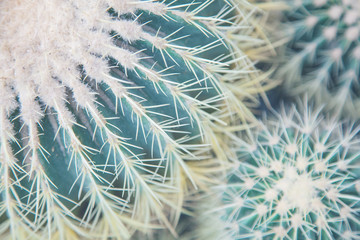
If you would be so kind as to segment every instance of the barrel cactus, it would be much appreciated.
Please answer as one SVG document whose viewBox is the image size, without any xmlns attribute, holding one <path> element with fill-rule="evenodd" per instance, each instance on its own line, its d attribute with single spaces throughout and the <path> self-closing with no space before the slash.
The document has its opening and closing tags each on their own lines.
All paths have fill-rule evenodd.
<svg viewBox="0 0 360 240">
<path fill-rule="evenodd" d="M 292 95 L 297 95 L 300 93 L 306 93 L 310 97 L 319 105 L 327 102 L 327 109 L 337 113 L 355 118 L 360 117 L 360 111 L 358 110 L 360 105 L 359 85 L 360 67 L 359 63 L 360 57 L 360 2 L 357 0 L 333 0 L 329 1 L 323 0 L 288 0 L 289 8 L 285 13 L 285 17 L 283 29 L 290 30 L 289 42 L 284 63 L 280 64 L 279 75 L 285 82 L 285 89 L 290 91 Z"/>
<path fill-rule="evenodd" d="M 227 237 L 205 239 L 360 239 L 360 195 L 358 184 L 360 177 L 360 143 L 357 135 L 359 128 L 352 125 L 345 126 L 333 120 L 327 120 L 317 111 L 311 111 L 309 107 L 300 112 L 293 107 L 272 118 L 265 119 L 262 126 L 255 130 L 252 140 L 246 143 L 239 140 L 238 155 L 240 161 L 229 176 L 227 184 L 215 188 L 215 194 L 209 198 L 208 203 L 213 202 L 217 195 L 221 200 L 221 204 L 202 204 L 208 206 L 203 215 L 208 218 L 217 218 L 216 222 L 222 221 L 223 228 L 218 231 Z M 217 222 L 215 227 L 208 226 L 197 229 L 197 234 L 204 234 L 206 228 L 215 229 L 222 225 Z"/>
<path fill-rule="evenodd" d="M 252 5 L 244 1 L 207 0 L 199 1 L 182 0 L 168 1 L 114 0 L 63 0 L 19 1 L 5 0 L 0 2 L 0 172 L 0 233 L 1 239 L 129 239 L 137 229 L 146 233 L 155 228 L 166 227 L 175 235 L 173 228 L 181 212 L 184 195 L 189 188 L 201 187 L 206 180 L 207 165 L 212 166 L 212 162 L 203 163 L 210 153 L 225 159 L 226 151 L 224 139 L 216 136 L 227 132 L 226 126 L 239 119 L 244 123 L 254 118 L 247 105 L 254 101 L 263 79 L 244 53 L 245 49 L 263 45 L 252 24 L 256 17 Z M 235 37 L 242 32 L 247 37 Z"/>
</svg>

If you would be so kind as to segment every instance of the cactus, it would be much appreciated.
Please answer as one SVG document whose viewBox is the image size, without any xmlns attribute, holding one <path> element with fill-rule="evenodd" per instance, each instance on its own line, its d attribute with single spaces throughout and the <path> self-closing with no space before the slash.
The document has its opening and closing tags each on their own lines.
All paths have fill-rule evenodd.
<svg viewBox="0 0 360 240">
<path fill-rule="evenodd" d="M 254 8 L 244 0 L 163 1 L 111 0 L 83 1 L 67 0 L 16 1 L 6 0 L 0 2 L 0 172 L 1 177 L 0 190 L 0 239 L 109 239 L 129 239 L 137 229 L 146 233 L 155 228 L 166 227 L 175 235 L 173 228 L 181 212 L 184 195 L 189 188 L 202 187 L 206 181 L 207 163 L 206 159 L 209 152 L 226 162 L 226 139 L 227 127 L 238 120 L 245 123 L 254 119 L 248 107 L 263 89 L 259 87 L 264 77 L 255 70 L 252 63 L 244 53 L 247 49 L 263 45 L 252 25 Z M 239 42 L 245 43 L 241 48 Z"/>
<path fill-rule="evenodd" d="M 313 111 L 308 107 L 304 107 L 302 112 L 293 107 L 283 111 L 274 118 L 265 119 L 262 126 L 253 131 L 254 135 L 249 144 L 238 139 L 238 153 L 239 161 L 234 169 L 229 175 L 227 184 L 215 187 L 215 193 L 208 198 L 207 203 L 202 204 L 203 219 L 217 219 L 214 227 L 200 223 L 200 227 L 196 230 L 196 234 L 203 236 L 207 229 L 217 229 L 221 224 L 216 222 L 222 221 L 222 227 L 218 232 L 227 237 L 218 238 L 214 237 L 206 238 L 201 237 L 197 239 L 358 239 L 360 235 L 360 194 L 358 184 L 360 177 L 360 143 L 357 134 L 360 128 L 353 125 L 346 126 L 332 119 L 326 119 L 322 116 L 320 111 Z M 220 196 L 222 204 L 209 204 Z"/>
<path fill-rule="evenodd" d="M 285 89 L 290 91 L 291 95 L 296 95 L 305 93 L 319 105 L 327 103 L 327 110 L 332 111 L 337 114 L 354 118 L 360 117 L 360 111 L 358 110 L 360 106 L 359 85 L 360 67 L 359 63 L 360 57 L 360 2 L 357 0 L 334 0 L 330 1 L 322 0 L 288 0 L 289 10 L 285 11 L 284 29 L 290 30 L 288 47 L 285 51 L 285 62 L 279 66 L 279 75 L 285 82 Z"/>
</svg>

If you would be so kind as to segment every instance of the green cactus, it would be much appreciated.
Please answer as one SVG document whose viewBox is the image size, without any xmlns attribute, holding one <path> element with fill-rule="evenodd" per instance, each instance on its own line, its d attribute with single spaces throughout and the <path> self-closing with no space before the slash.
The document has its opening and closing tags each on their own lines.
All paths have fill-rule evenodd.
<svg viewBox="0 0 360 240">
<path fill-rule="evenodd" d="M 312 111 L 307 106 L 300 112 L 295 107 L 283 111 L 274 118 L 265 119 L 259 128 L 253 131 L 253 138 L 248 143 L 239 139 L 237 148 L 239 161 L 229 175 L 227 183 L 222 186 L 214 187 L 215 192 L 202 204 L 202 219 L 208 219 L 206 227 L 200 220 L 199 226 L 195 231 L 200 237 L 196 239 L 358 239 L 360 235 L 360 194 L 359 190 L 360 168 L 360 143 L 357 135 L 360 128 L 353 125 L 345 126 L 332 119 L 328 120 L 322 116 L 320 111 Z M 205 229 L 218 229 L 218 235 L 212 233 L 213 237 L 203 238 L 209 231 Z M 209 222 L 216 222 L 213 227 Z"/>
<path fill-rule="evenodd" d="M 290 30 L 288 49 L 285 50 L 285 62 L 279 66 L 279 76 L 284 79 L 285 89 L 290 91 L 292 95 L 296 95 L 300 93 L 305 93 L 319 105 L 327 103 L 327 109 L 336 113 L 354 118 L 360 117 L 360 111 L 358 110 L 360 106 L 359 86 L 360 68 L 359 62 L 360 58 L 360 2 L 357 0 L 298 0 L 294 1 L 288 0 L 289 8 L 285 13 L 285 17 L 283 29 Z"/>
<path fill-rule="evenodd" d="M 1 181 L 0 186 L 0 239 L 77 239 L 81 238 L 102 239 L 129 239 L 136 230 L 148 233 L 153 228 L 166 227 L 175 235 L 173 228 L 181 212 L 184 196 L 189 189 L 204 186 L 207 180 L 206 173 L 215 169 L 206 167 L 226 161 L 226 145 L 227 127 L 240 120 L 243 124 L 254 119 L 248 107 L 263 89 L 259 86 L 264 79 L 244 53 L 247 49 L 264 45 L 265 41 L 257 40 L 258 35 L 252 26 L 254 7 L 244 0 L 208 0 L 198 1 L 184 0 L 166 1 L 112 0 L 86 1 L 82 0 L 20 1 L 5 0 L 0 2 L 0 160 Z M 207 160 L 209 153 L 217 156 L 220 161 Z M 239 48 L 239 42 L 247 44 Z"/>
</svg>

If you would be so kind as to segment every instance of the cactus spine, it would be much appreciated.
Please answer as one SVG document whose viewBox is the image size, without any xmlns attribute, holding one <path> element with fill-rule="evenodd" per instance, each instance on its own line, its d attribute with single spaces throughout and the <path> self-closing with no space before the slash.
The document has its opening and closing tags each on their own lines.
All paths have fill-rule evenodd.
<svg viewBox="0 0 360 240">
<path fill-rule="evenodd" d="M 285 29 L 291 29 L 290 40 L 287 51 L 286 62 L 280 66 L 279 74 L 285 81 L 286 90 L 290 90 L 294 94 L 305 93 L 319 105 L 327 102 L 327 109 L 348 116 L 356 118 L 360 117 L 359 105 L 360 107 L 359 86 L 360 67 L 359 63 L 360 55 L 360 2 L 356 0 L 334 0 L 330 1 L 322 0 L 299 0 L 295 1 L 287 1 L 289 5 L 290 9 L 285 12 L 286 19 L 284 22 Z"/>
<path fill-rule="evenodd" d="M 0 1 L 0 124 L 1 220 L 0 235 L 2 239 L 75 239 L 80 238 L 103 239 L 129 239 L 136 230 L 146 231 L 164 226 L 171 230 L 179 217 L 184 196 L 188 188 L 202 186 L 206 178 L 200 164 L 208 152 L 212 152 L 224 160 L 226 156 L 226 144 L 217 135 L 227 132 L 226 126 L 237 120 L 245 122 L 253 119 L 244 99 L 254 99 L 262 79 L 242 50 L 264 44 L 260 41 L 247 44 L 245 49 L 240 49 L 237 44 L 258 37 L 251 26 L 253 7 L 245 1 L 204 0 L 195 2 L 186 0 L 168 1 L 108 0 L 86 1 L 82 0 Z M 245 39 L 234 37 L 245 30 L 250 36 Z"/>
<path fill-rule="evenodd" d="M 216 219 L 211 221 L 217 224 L 213 227 L 203 225 L 201 221 L 195 232 L 201 236 L 208 233 L 207 229 L 215 229 L 222 226 L 218 233 L 207 239 L 358 239 L 360 235 L 360 207 L 359 186 L 360 172 L 359 139 L 357 135 L 359 129 L 351 125 L 346 126 L 331 120 L 325 119 L 319 111 L 313 111 L 306 106 L 301 112 L 294 108 L 284 110 L 274 118 L 265 119 L 262 126 L 253 131 L 254 135 L 250 144 L 238 139 L 238 156 L 240 161 L 229 176 L 227 183 L 221 187 L 215 187 L 215 192 L 204 205 L 206 209 L 202 219 Z M 212 204 L 215 200 L 220 198 L 222 203 Z"/>
</svg>

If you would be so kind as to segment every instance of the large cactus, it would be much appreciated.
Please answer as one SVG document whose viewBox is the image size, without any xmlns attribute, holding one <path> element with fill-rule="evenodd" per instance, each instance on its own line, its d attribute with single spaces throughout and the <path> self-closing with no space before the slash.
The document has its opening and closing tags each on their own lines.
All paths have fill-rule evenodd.
<svg viewBox="0 0 360 240">
<path fill-rule="evenodd" d="M 238 140 L 239 145 L 237 149 L 240 161 L 229 176 L 227 184 L 215 188 L 215 194 L 199 206 L 203 213 L 198 227 L 193 235 L 197 234 L 199 239 L 360 239 L 360 191 L 359 186 L 360 172 L 359 139 L 357 135 L 359 128 L 351 125 L 346 126 L 332 120 L 324 119 L 319 111 L 313 111 L 306 106 L 302 112 L 294 107 L 283 111 L 274 118 L 269 118 L 264 121 L 264 125 L 253 131 L 254 135 L 250 143 Z M 209 237 L 207 229 L 218 230 Z M 211 222 L 216 223 L 213 227 Z"/>
<path fill-rule="evenodd" d="M 0 239 L 46 239 L 107 238 L 128 239 L 136 229 L 147 233 L 150 229 L 165 226 L 171 230 L 179 216 L 185 191 L 191 187 L 200 187 L 207 181 L 205 175 L 212 163 L 201 163 L 211 153 L 225 160 L 226 150 L 224 139 L 216 136 L 228 131 L 226 127 L 233 120 L 249 121 L 252 116 L 244 99 L 254 100 L 262 80 L 242 50 L 262 44 L 252 26 L 254 8 L 245 1 L 204 0 L 200 1 L 181 0 L 169 1 L 107 0 L 61 0 L 19 1 L 5 0 L 0 2 L 0 168 L 1 175 L 0 193 Z M 239 48 L 239 43 L 244 43 L 244 49 Z"/>
<path fill-rule="evenodd" d="M 360 1 L 356 0 L 334 0 L 330 1 L 320 0 L 300 0 L 296 1 L 288 0 L 289 8 L 285 13 L 286 19 L 283 27 L 291 32 L 285 61 L 280 67 L 279 73 L 285 82 L 286 90 L 296 95 L 300 93 L 305 93 L 320 105 L 327 102 L 327 109 L 348 116 L 356 118 L 360 117 L 360 111 L 358 110 L 360 106 L 359 85 L 360 67 L 359 63 L 360 57 Z"/>
</svg>

